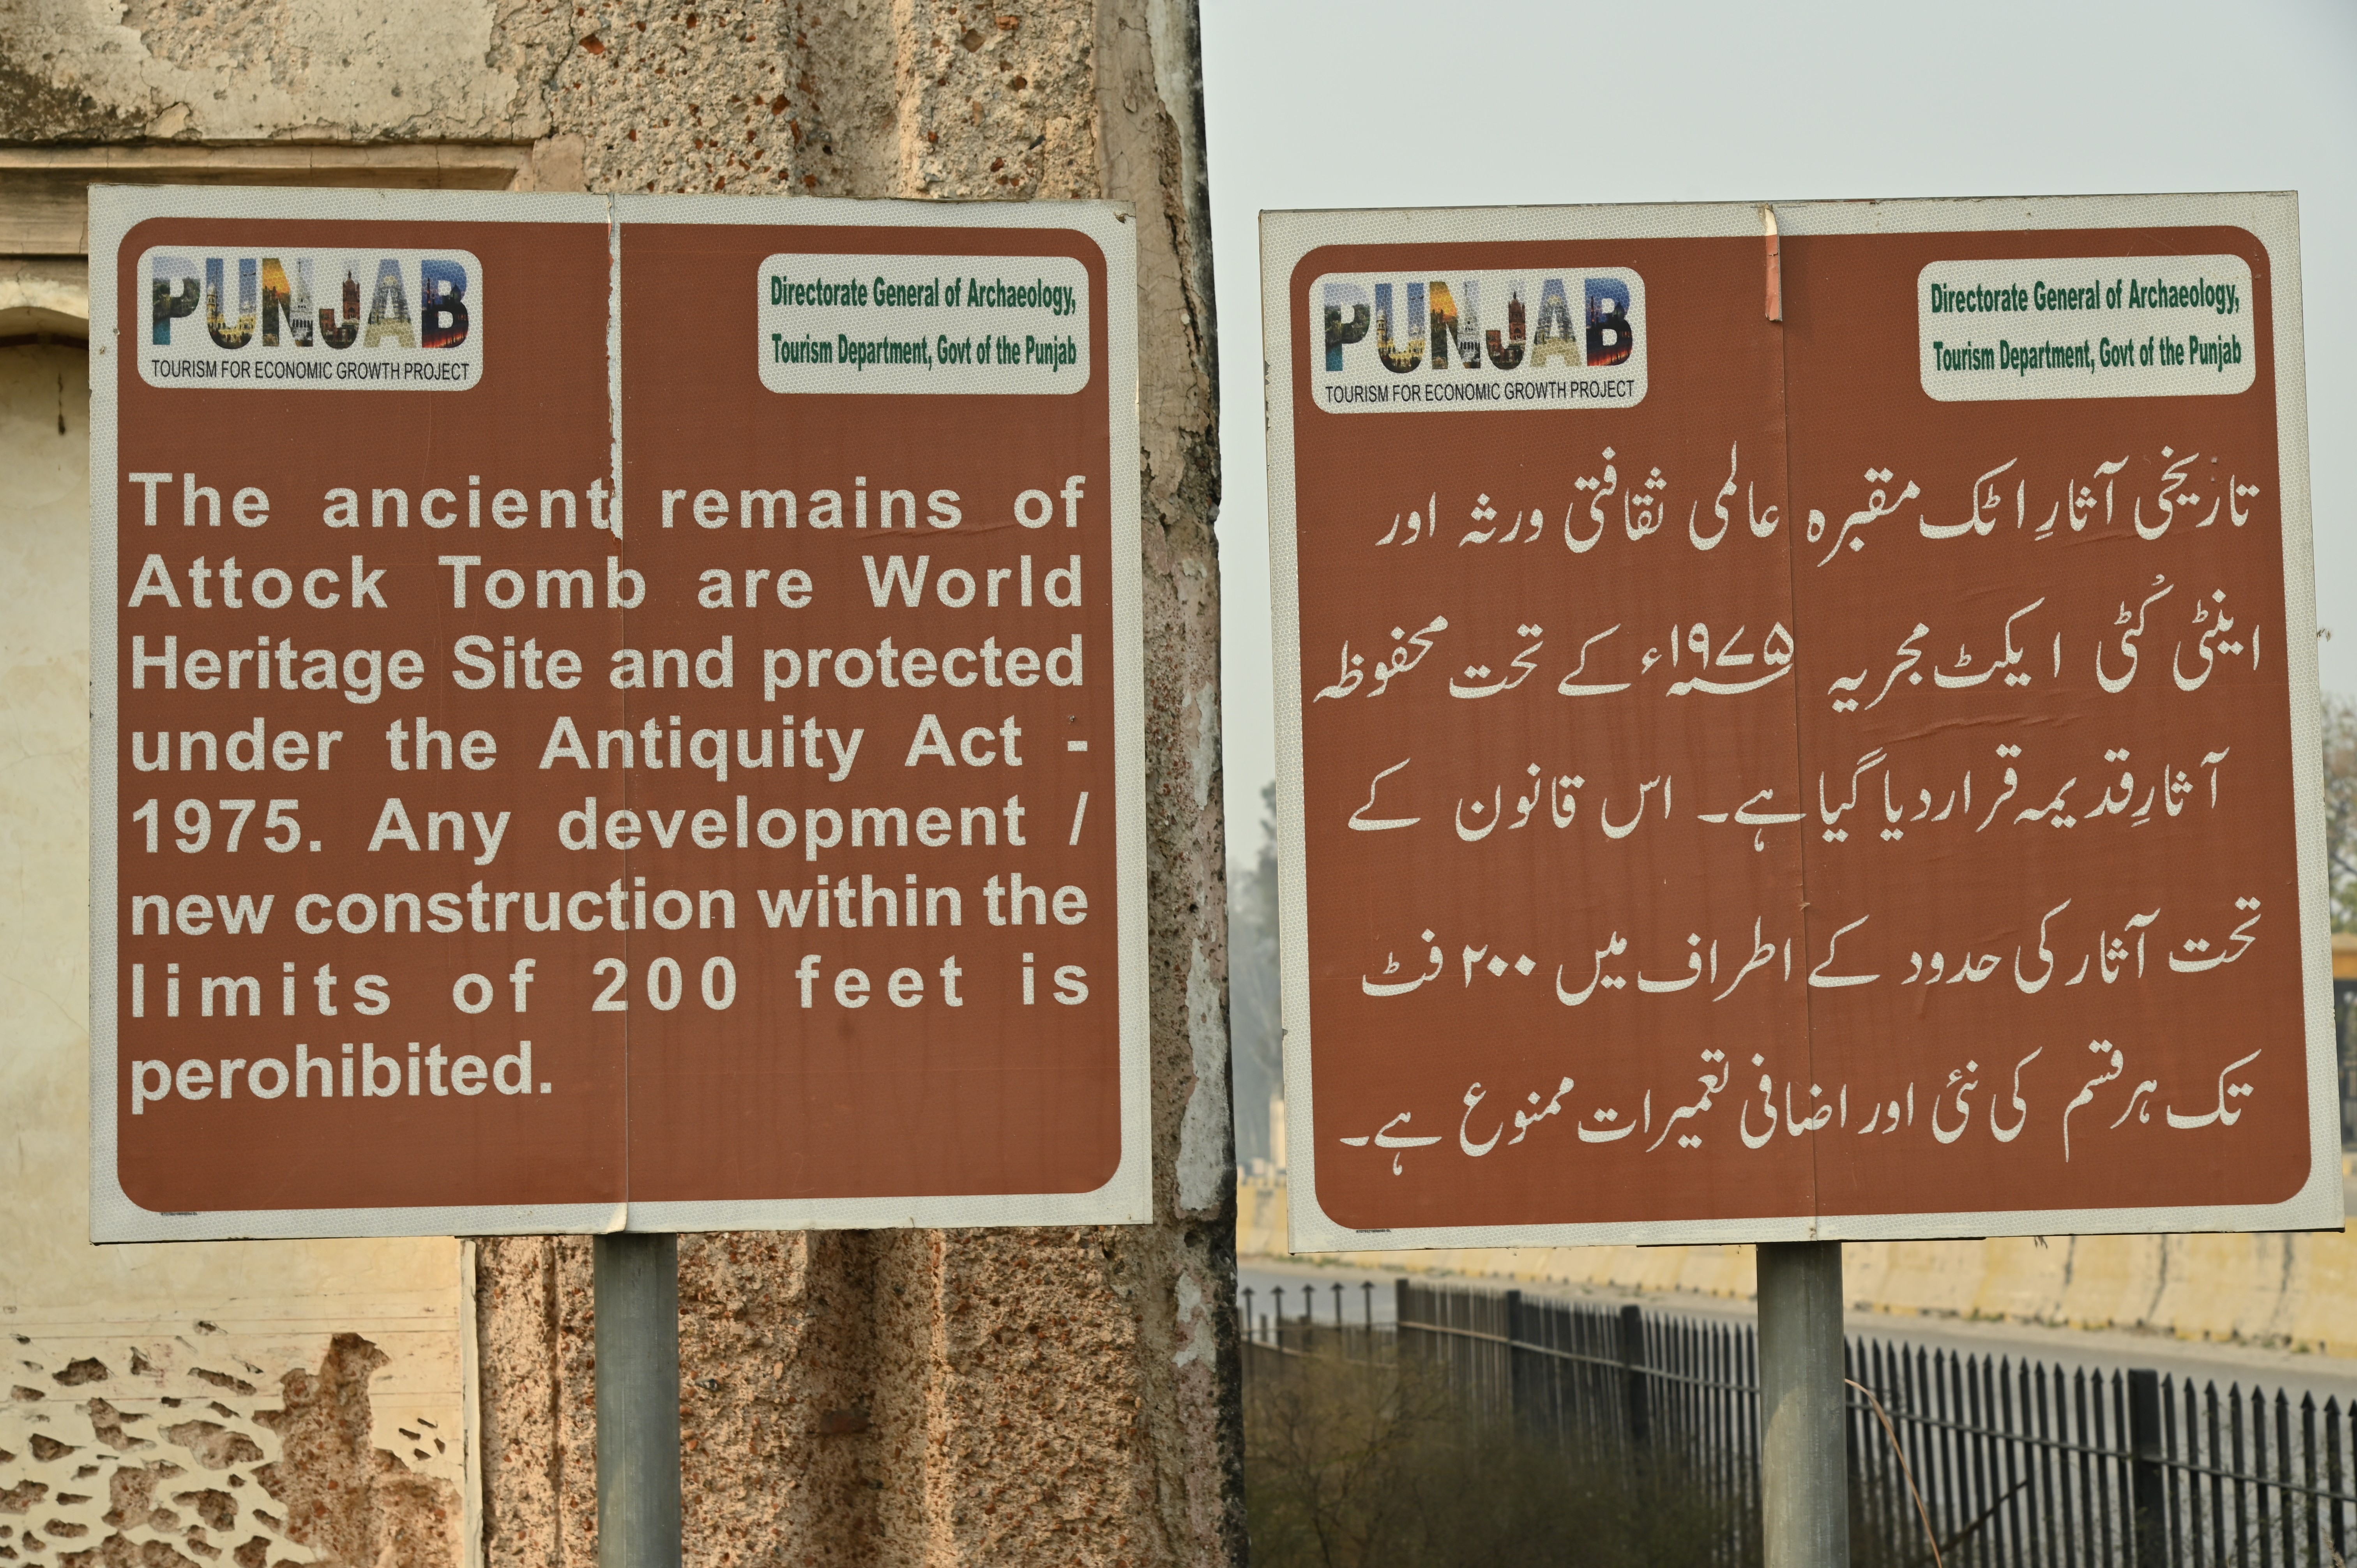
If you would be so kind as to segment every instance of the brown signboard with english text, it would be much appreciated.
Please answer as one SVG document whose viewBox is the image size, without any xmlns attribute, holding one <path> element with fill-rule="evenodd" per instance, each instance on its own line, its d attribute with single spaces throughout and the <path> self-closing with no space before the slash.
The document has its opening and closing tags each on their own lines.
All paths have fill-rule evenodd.
<svg viewBox="0 0 2357 1568">
<path fill-rule="evenodd" d="M 1145 1218 L 1142 788 L 1131 229 L 1103 204 L 927 211 L 892 203 L 102 190 L 94 206 L 93 1230 L 97 1239 L 1120 1221 Z"/>
</svg>

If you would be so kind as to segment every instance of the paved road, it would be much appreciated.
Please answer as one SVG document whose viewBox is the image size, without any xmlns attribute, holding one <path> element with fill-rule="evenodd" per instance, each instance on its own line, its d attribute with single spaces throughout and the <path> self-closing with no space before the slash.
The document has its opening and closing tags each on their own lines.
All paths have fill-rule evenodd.
<svg viewBox="0 0 2357 1568">
<path fill-rule="evenodd" d="M 2155 1368 L 2178 1379 L 2217 1382 L 2222 1394 L 2230 1384 L 2313 1394 L 2319 1406 L 2336 1397 L 2345 1409 L 2357 1398 L 2357 1361 L 2247 1347 L 2179 1340 L 2159 1335 L 2114 1330 L 2093 1331 L 1854 1311 L 1845 1324 L 1848 1334 L 1979 1356 L 1991 1355 L 2100 1369 Z M 1314 1293 L 1316 1321 L 1332 1323 L 1337 1304 L 1332 1286 L 1340 1283 L 1346 1322 L 1361 1323 L 1370 1310 L 1378 1326 L 1394 1321 L 1395 1271 L 1327 1266 L 1291 1260 L 1255 1257 L 1241 1260 L 1240 1287 L 1251 1291 L 1254 1321 L 1273 1316 L 1276 1290 L 1283 1288 L 1286 1316 L 1298 1318 L 1305 1286 Z M 1753 1303 L 1683 1293 L 1623 1291 L 1607 1287 L 1521 1283 L 1526 1294 L 1610 1305 L 1636 1302 L 1653 1311 L 1727 1322 L 1751 1322 Z M 1426 1275 L 1426 1280 L 1494 1289 L 1507 1288 L 1500 1280 Z"/>
</svg>

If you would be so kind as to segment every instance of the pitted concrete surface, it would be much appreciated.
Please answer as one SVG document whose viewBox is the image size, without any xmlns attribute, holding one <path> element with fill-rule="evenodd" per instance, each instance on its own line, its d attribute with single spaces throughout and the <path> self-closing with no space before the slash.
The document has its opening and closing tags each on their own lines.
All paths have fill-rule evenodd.
<svg viewBox="0 0 2357 1568">
<path fill-rule="evenodd" d="M 6 0 L 0 4 L 0 113 L 8 142 L 59 143 L 183 137 L 202 140 L 533 140 L 544 133 L 545 108 L 526 75 L 534 62 L 529 56 L 502 60 L 491 42 L 500 8 L 488 0 L 436 5 L 429 15 L 386 0 Z"/>
</svg>

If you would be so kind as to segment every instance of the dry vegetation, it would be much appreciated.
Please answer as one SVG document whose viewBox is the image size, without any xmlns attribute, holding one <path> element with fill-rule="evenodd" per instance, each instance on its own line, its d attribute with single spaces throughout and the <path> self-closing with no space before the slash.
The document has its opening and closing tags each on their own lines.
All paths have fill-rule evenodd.
<svg viewBox="0 0 2357 1568">
<path fill-rule="evenodd" d="M 1255 1568 L 1488 1568 L 1502 1563 L 1534 1568 L 1705 1563 L 1729 1537 L 1754 1533 L 1681 1477 L 1610 1454 L 1587 1457 L 1567 1450 L 1555 1438 L 1468 1407 L 1418 1363 L 1367 1362 L 1324 1355 L 1285 1358 L 1254 1350 L 1246 1380 L 1246 1492 Z"/>
</svg>

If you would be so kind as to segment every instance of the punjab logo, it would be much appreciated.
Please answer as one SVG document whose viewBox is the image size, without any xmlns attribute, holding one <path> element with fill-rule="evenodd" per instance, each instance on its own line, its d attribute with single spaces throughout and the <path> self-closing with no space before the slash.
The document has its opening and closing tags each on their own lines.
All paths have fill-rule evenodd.
<svg viewBox="0 0 2357 1568">
<path fill-rule="evenodd" d="M 139 263 L 147 311 L 137 354 L 143 380 L 160 387 L 378 390 L 463 390 L 478 383 L 483 370 L 484 284 L 481 263 L 468 252 L 269 250 L 223 252 L 190 247 L 159 247 L 145 252 Z"/>
<path fill-rule="evenodd" d="M 1398 274 L 1325 274 L 1311 283 L 1309 302 L 1312 396 L 1319 408 L 1338 413 L 1517 408 L 1628 407 L 1642 400 L 1646 388 L 1644 291 L 1641 277 L 1628 269 L 1510 272 L 1448 269 Z"/>
</svg>

